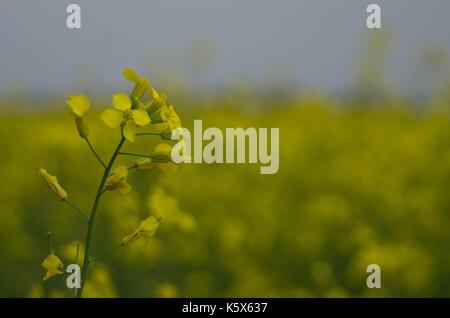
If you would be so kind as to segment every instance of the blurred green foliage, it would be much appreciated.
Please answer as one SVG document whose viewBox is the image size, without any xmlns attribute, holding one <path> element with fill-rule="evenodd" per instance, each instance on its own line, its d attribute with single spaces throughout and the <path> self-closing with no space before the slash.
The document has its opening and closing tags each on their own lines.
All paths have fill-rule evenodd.
<svg viewBox="0 0 450 318">
<path fill-rule="evenodd" d="M 236 95 L 225 98 L 210 99 L 207 103 L 215 107 L 196 107 L 189 99 L 176 104 L 184 126 L 192 129 L 194 119 L 203 119 L 203 127 L 280 127 L 280 169 L 276 175 L 259 175 L 259 165 L 238 164 L 230 165 L 185 164 L 175 174 L 165 175 L 158 171 L 131 171 L 129 181 L 133 188 L 130 194 L 106 193 L 101 203 L 94 231 L 93 250 L 96 254 L 117 244 L 121 238 L 135 229 L 141 220 L 151 215 L 162 217 L 161 225 L 155 237 L 141 239 L 129 248 L 123 248 L 92 264 L 85 292 L 86 297 L 311 297 L 450 296 L 450 256 L 447 249 L 450 238 L 450 124 L 446 106 L 417 112 L 407 101 L 397 100 L 381 104 L 340 105 L 338 101 L 319 96 L 265 100 L 257 103 Z M 0 161 L 2 180 L 0 184 L 0 297 L 70 297 L 73 293 L 65 287 L 65 278 L 60 275 L 42 283 L 44 271 L 40 264 L 47 255 L 46 233 L 51 230 L 54 250 L 66 265 L 74 262 L 76 242 L 84 242 L 86 226 L 83 219 L 67 205 L 57 200 L 36 172 L 35 167 L 43 167 L 58 178 L 71 200 L 87 211 L 91 208 L 102 170 L 77 132 L 64 99 L 38 112 L 4 112 L 0 120 Z M 99 112 L 94 110 L 87 115 L 91 142 L 105 159 L 110 155 L 119 137 L 119 131 L 110 129 L 99 120 Z M 366 287 L 366 266 L 372 263 L 380 264 L 382 271 L 382 289 L 372 291 Z M 145 136 L 123 149 L 143 153 L 151 151 L 160 138 Z M 120 157 L 118 163 L 129 164 L 133 158 Z"/>
</svg>

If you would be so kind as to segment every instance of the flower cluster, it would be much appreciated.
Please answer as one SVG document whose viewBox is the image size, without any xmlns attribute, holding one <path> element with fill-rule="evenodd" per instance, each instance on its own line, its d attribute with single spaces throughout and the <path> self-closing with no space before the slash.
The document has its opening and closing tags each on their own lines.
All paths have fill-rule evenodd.
<svg viewBox="0 0 450 318">
<path fill-rule="evenodd" d="M 66 202 L 84 217 L 88 223 L 88 229 L 84 251 L 81 288 L 75 295 L 81 297 L 89 265 L 94 260 L 118 248 L 132 245 L 137 240 L 144 235 L 153 236 L 159 226 L 159 220 L 152 216 L 142 221 L 137 229 L 122 239 L 119 245 L 94 257 L 90 255 L 92 229 L 99 201 L 105 191 L 117 191 L 122 194 L 130 193 L 132 186 L 126 181 L 130 169 L 145 170 L 157 168 L 166 173 L 170 173 L 176 171 L 178 167 L 171 159 L 171 145 L 165 142 L 158 144 L 151 154 L 138 154 L 119 151 L 126 141 L 134 143 L 137 135 L 155 135 L 164 140 L 169 140 L 174 129 L 181 128 L 181 121 L 174 109 L 173 105 L 166 106 L 167 94 L 157 92 L 149 83 L 149 79 L 140 76 L 133 70 L 128 68 L 123 71 L 124 78 L 134 83 L 134 87 L 130 95 L 123 93 L 114 94 L 112 100 L 113 109 L 106 109 L 101 114 L 101 120 L 112 129 L 120 128 L 121 138 L 113 154 L 108 162 L 103 161 L 89 141 L 89 129 L 85 120 L 86 114 L 90 108 L 90 101 L 85 95 L 69 95 L 69 99 L 66 101 L 74 118 L 78 133 L 86 142 L 99 163 L 103 166 L 104 172 L 99 188 L 95 195 L 93 206 L 89 216 L 80 208 L 68 199 L 68 194 L 58 182 L 57 178 L 49 174 L 45 169 L 39 168 L 38 171 L 47 185 L 61 201 Z M 64 273 L 63 263 L 49 247 L 49 254 L 41 265 L 47 270 L 44 280 L 56 275 Z M 118 155 L 125 155 L 139 157 L 131 166 L 113 166 Z M 138 133 L 138 129 L 151 124 L 159 124 L 157 131 Z M 142 101 L 147 93 L 152 98 L 147 102 Z"/>
</svg>

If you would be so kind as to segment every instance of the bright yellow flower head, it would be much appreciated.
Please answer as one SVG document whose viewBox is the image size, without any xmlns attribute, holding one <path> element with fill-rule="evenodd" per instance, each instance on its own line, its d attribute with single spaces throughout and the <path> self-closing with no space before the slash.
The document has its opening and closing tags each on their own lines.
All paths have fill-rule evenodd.
<svg viewBox="0 0 450 318">
<path fill-rule="evenodd" d="M 53 191 L 60 200 L 64 200 L 68 196 L 66 191 L 60 186 L 56 177 L 49 174 L 45 169 L 39 168 L 38 171 L 46 183 L 49 188 Z"/>
<path fill-rule="evenodd" d="M 136 85 L 131 94 L 131 99 L 136 101 L 140 99 L 144 96 L 145 92 L 149 92 L 152 93 L 153 88 L 148 84 L 149 78 L 148 80 L 145 76 L 141 78 L 135 71 L 130 68 L 126 68 L 128 69 L 123 70 L 123 74 L 126 79 L 136 84 Z"/>
<path fill-rule="evenodd" d="M 139 227 L 133 232 L 129 235 L 123 238 L 122 240 L 122 244 L 129 246 L 133 243 L 143 235 L 152 236 L 154 235 L 159 226 L 159 223 L 157 219 L 153 216 L 152 216 L 141 222 Z"/>
<path fill-rule="evenodd" d="M 134 109 L 131 108 L 132 104 L 130 99 L 127 95 L 123 93 L 113 95 L 113 104 L 116 110 L 108 109 L 102 112 L 101 118 L 108 126 L 112 128 L 118 128 L 121 124 L 124 128 L 124 135 L 127 140 L 134 142 L 136 131 L 137 125 L 142 126 L 146 125 L 150 123 L 150 119 L 147 113 L 144 108 Z"/>
<path fill-rule="evenodd" d="M 61 270 L 64 266 L 62 262 L 57 256 L 53 254 L 49 254 L 42 264 L 42 267 L 47 270 L 46 274 L 43 279 L 44 281 L 51 277 L 56 275 L 59 274 L 63 274 L 63 271 Z"/>
<path fill-rule="evenodd" d="M 114 170 L 114 174 L 108 178 L 106 182 L 105 189 L 111 191 L 117 190 L 121 193 L 124 194 L 128 193 L 131 189 L 131 187 L 126 181 L 127 176 L 128 174 L 128 170 L 127 168 L 123 166 L 119 166 Z"/>
<path fill-rule="evenodd" d="M 75 118 L 76 125 L 80 136 L 85 139 L 89 134 L 89 130 L 83 119 L 83 118 L 86 113 L 90 108 L 90 104 L 89 100 L 86 96 L 82 95 L 76 96 L 71 94 L 66 102 L 71 108 L 71 113 Z"/>
</svg>

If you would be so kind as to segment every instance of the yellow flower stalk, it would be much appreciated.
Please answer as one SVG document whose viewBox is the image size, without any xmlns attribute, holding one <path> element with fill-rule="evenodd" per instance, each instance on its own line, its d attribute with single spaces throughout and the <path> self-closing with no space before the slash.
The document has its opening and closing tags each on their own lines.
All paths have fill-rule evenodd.
<svg viewBox="0 0 450 318">
<path fill-rule="evenodd" d="M 83 118 L 86 113 L 90 108 L 90 101 L 86 96 L 82 95 L 74 95 L 69 95 L 69 100 L 66 100 L 66 103 L 70 106 L 71 110 L 71 114 L 74 116 L 78 132 L 81 138 L 86 138 L 89 134 L 89 130 L 83 119 Z"/>
<path fill-rule="evenodd" d="M 75 119 L 79 135 L 84 139 L 94 155 L 103 168 L 103 174 L 96 192 L 90 214 L 86 214 L 78 205 L 68 200 L 66 191 L 60 186 L 56 177 L 51 175 L 44 169 L 37 169 L 49 188 L 60 198 L 82 215 L 87 222 L 87 230 L 82 261 L 81 283 L 80 288 L 74 290 L 74 297 L 82 297 L 85 284 L 88 277 L 88 271 L 90 263 L 122 247 L 131 245 L 143 235 L 153 236 L 160 225 L 156 217 L 150 217 L 142 221 L 137 229 L 122 239 L 119 244 L 94 256 L 91 253 L 94 223 L 102 196 L 108 191 L 117 191 L 123 194 L 130 192 L 132 186 L 127 183 L 127 177 L 130 169 L 144 170 L 157 168 L 167 173 L 176 171 L 178 166 L 171 161 L 171 146 L 165 143 L 159 144 L 151 155 L 143 155 L 120 151 L 126 141 L 134 142 L 137 128 L 151 123 L 164 125 L 159 131 L 164 130 L 163 133 L 153 132 L 141 133 L 137 135 L 152 135 L 167 139 L 173 130 L 181 126 L 181 122 L 172 105 L 167 107 L 166 103 L 167 97 L 164 93 L 160 94 L 148 84 L 149 79 L 140 76 L 133 70 L 128 68 L 123 71 L 124 78 L 136 84 L 129 96 L 124 93 L 114 94 L 112 100 L 114 109 L 106 109 L 101 114 L 102 121 L 112 128 L 120 128 L 121 136 L 109 160 L 103 161 L 101 156 L 97 153 L 88 138 L 89 131 L 83 120 L 85 115 L 90 108 L 89 99 L 83 95 L 69 95 L 67 102 Z M 48 237 L 48 246 L 49 254 L 41 265 L 47 270 L 44 280 L 64 272 L 63 263 L 54 253 L 50 246 L 50 231 Z M 128 168 L 124 166 L 115 166 L 115 161 L 119 155 L 128 155 L 142 157 Z M 151 93 L 153 98 L 149 103 L 145 104 L 140 100 L 146 92 Z M 78 247 L 75 262 L 79 262 Z"/>
<path fill-rule="evenodd" d="M 121 193 L 124 194 L 128 193 L 131 189 L 131 187 L 126 181 L 127 176 L 128 174 L 128 170 L 127 168 L 123 166 L 119 166 L 114 170 L 114 174 L 108 178 L 106 182 L 105 189 L 111 191 L 117 190 Z"/>
<path fill-rule="evenodd" d="M 53 176 L 48 173 L 45 169 L 39 168 L 38 171 L 41 176 L 44 180 L 49 188 L 53 191 L 60 200 L 64 200 L 68 197 L 67 193 L 59 184 L 56 176 Z"/>
<path fill-rule="evenodd" d="M 128 141 L 134 142 L 135 138 L 136 130 L 137 125 L 144 126 L 150 123 L 150 118 L 148 114 L 144 108 L 132 109 L 132 103 L 130 99 L 127 95 L 123 93 L 113 95 L 113 104 L 116 110 L 108 109 L 102 112 L 101 118 L 109 127 L 114 128 L 121 126 L 123 127 L 123 133 L 125 137 Z"/>
<path fill-rule="evenodd" d="M 43 279 L 44 281 L 51 277 L 52 277 L 58 274 L 63 274 L 63 271 L 61 270 L 64 266 L 62 262 L 57 256 L 52 253 L 50 253 L 42 263 L 42 267 L 47 270 L 46 274 Z"/>
<path fill-rule="evenodd" d="M 157 219 L 153 216 L 150 217 L 142 221 L 141 222 L 138 228 L 133 232 L 127 236 L 122 239 L 122 244 L 128 246 L 132 244 L 137 240 L 143 235 L 149 236 L 153 236 L 158 228 L 159 227 L 159 223 Z"/>
</svg>

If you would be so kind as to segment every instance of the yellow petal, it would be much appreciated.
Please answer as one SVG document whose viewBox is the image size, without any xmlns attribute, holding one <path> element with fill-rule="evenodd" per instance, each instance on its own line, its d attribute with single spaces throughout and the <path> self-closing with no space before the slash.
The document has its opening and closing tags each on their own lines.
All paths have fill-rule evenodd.
<svg viewBox="0 0 450 318">
<path fill-rule="evenodd" d="M 132 117 L 136 123 L 137 124 L 140 126 L 142 126 L 147 125 L 150 121 L 150 117 L 149 117 L 147 112 L 143 109 L 138 109 L 133 111 Z"/>
<path fill-rule="evenodd" d="M 114 175 L 118 180 L 122 180 L 126 178 L 128 174 L 128 170 L 127 167 L 123 166 L 118 166 L 114 171 Z"/>
<path fill-rule="evenodd" d="M 136 124 L 133 120 L 129 120 L 124 128 L 123 132 L 126 139 L 131 142 L 134 142 L 135 138 L 136 130 Z"/>
<path fill-rule="evenodd" d="M 111 109 L 107 109 L 101 113 L 101 118 L 108 126 L 112 128 L 116 128 L 122 123 L 123 119 L 123 113 L 119 111 Z"/>
<path fill-rule="evenodd" d="M 66 103 L 70 106 L 71 110 L 71 112 L 75 117 L 80 118 L 84 116 L 86 112 L 90 109 L 90 102 L 88 98 L 84 95 L 71 95 L 73 94 L 69 95 L 69 100 L 66 100 Z"/>
<path fill-rule="evenodd" d="M 129 183 L 123 182 L 119 182 L 117 186 L 117 190 L 122 194 L 126 194 L 130 192 L 131 190 L 131 185 L 127 184 Z"/>
<path fill-rule="evenodd" d="M 105 185 L 105 189 L 110 191 L 117 190 L 121 193 L 126 194 L 124 193 L 128 193 L 131 189 L 130 185 L 126 183 L 126 178 L 128 174 L 128 169 L 124 166 L 119 166 L 114 170 L 114 174 L 108 178 Z"/>
<path fill-rule="evenodd" d="M 153 236 L 158 228 L 159 227 L 159 223 L 155 217 L 153 216 L 150 217 L 142 221 L 141 222 L 139 227 L 138 230 L 145 234 L 149 236 Z"/>
<path fill-rule="evenodd" d="M 48 271 L 43 279 L 43 280 L 47 280 L 49 278 L 58 274 L 62 274 L 63 273 L 60 269 L 64 266 L 62 262 L 57 256 L 53 254 L 49 254 L 45 260 L 43 261 L 42 266 L 43 267 Z"/>
<path fill-rule="evenodd" d="M 177 128 L 180 128 L 181 126 L 181 121 L 179 117 L 176 113 L 173 107 L 173 105 L 170 105 L 167 112 L 167 120 L 170 130 L 172 131 Z"/>
<path fill-rule="evenodd" d="M 115 108 L 121 110 L 121 111 L 125 111 L 130 109 L 132 104 L 130 98 L 125 94 L 123 93 L 113 94 L 113 104 Z"/>
<path fill-rule="evenodd" d="M 137 73 L 132 69 L 130 68 L 125 68 L 127 69 L 123 70 L 123 74 L 126 79 L 133 82 L 137 84 L 141 79 Z"/>
</svg>

